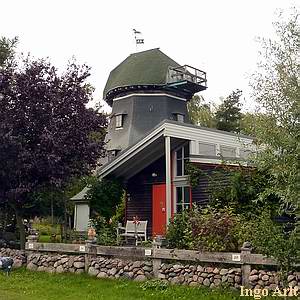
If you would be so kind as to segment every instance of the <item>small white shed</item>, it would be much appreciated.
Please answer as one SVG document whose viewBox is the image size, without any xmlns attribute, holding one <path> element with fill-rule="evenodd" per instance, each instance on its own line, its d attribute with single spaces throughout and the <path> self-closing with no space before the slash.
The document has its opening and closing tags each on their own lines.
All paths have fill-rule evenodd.
<svg viewBox="0 0 300 300">
<path fill-rule="evenodd" d="M 88 228 L 88 224 L 90 215 L 90 208 L 88 200 L 86 200 L 86 195 L 90 188 L 89 187 L 85 187 L 85 188 L 69 200 L 74 201 L 75 205 L 74 218 L 74 229 L 81 232 L 85 231 L 86 232 Z"/>
</svg>

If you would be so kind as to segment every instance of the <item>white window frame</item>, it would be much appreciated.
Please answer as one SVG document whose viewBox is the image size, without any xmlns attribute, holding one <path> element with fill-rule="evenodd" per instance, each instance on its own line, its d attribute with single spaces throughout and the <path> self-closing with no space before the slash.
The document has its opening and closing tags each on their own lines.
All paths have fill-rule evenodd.
<svg viewBox="0 0 300 300">
<path fill-rule="evenodd" d="M 198 154 L 201 155 L 208 155 L 217 156 L 217 144 L 204 142 L 200 141 L 198 143 Z M 206 154 L 202 154 L 201 151 L 201 145 L 212 146 L 214 147 L 214 153 L 208 154 L 204 153 Z"/>
<path fill-rule="evenodd" d="M 183 200 L 181 204 L 182 208 L 181 212 L 185 209 L 184 206 L 188 204 L 190 210 L 191 204 L 191 197 L 190 186 L 185 184 L 186 185 L 182 185 L 176 186 L 174 188 L 174 213 L 177 213 L 178 202 L 177 195 L 177 189 L 180 188 L 182 193 L 182 200 Z M 189 194 L 189 201 L 187 202 L 185 202 L 185 196 L 184 189 L 187 188 L 188 188 Z"/>
<path fill-rule="evenodd" d="M 188 153 L 188 157 L 184 157 L 184 148 L 190 146 L 187 144 L 175 150 L 175 162 L 174 166 L 175 168 L 174 172 L 175 176 L 173 177 L 183 177 L 188 175 L 186 174 L 185 173 L 185 161 L 188 161 L 189 159 L 189 155 Z M 179 161 L 179 159 L 177 159 L 177 152 L 180 151 L 181 151 L 181 156 L 180 161 L 182 169 L 182 174 L 180 175 L 177 174 L 177 165 Z"/>
<path fill-rule="evenodd" d="M 115 125 L 116 129 L 120 129 L 123 128 L 123 115 L 121 114 L 117 114 L 115 117 Z"/>
<path fill-rule="evenodd" d="M 237 147 L 232 146 L 220 145 L 220 154 L 222 157 L 229 158 L 237 158 Z M 223 155 L 222 151 L 227 151 L 225 150 L 229 151 L 233 151 L 233 156 L 227 156 Z"/>
</svg>

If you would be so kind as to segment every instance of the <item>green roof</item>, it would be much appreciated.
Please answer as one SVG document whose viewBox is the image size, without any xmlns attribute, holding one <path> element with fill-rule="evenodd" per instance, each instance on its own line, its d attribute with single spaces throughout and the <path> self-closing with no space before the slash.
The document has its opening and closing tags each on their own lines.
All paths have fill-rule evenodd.
<svg viewBox="0 0 300 300">
<path fill-rule="evenodd" d="M 147 85 L 166 84 L 166 78 L 169 66 L 174 67 L 179 67 L 180 65 L 162 52 L 157 48 L 154 49 L 148 50 L 142 52 L 134 53 L 129 56 L 121 63 L 114 69 L 111 72 L 107 81 L 103 94 L 103 98 L 106 99 L 106 94 L 111 90 L 117 87 L 126 86 L 136 85 L 140 85 L 144 84 Z"/>
</svg>

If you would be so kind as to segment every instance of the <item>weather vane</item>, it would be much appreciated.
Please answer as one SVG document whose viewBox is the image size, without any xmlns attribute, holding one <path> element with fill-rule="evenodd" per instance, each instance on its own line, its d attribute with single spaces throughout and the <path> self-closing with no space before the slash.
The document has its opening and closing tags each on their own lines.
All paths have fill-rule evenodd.
<svg viewBox="0 0 300 300">
<path fill-rule="evenodd" d="M 140 38 L 141 32 L 136 30 L 137 29 L 133 29 L 135 41 L 136 43 L 136 52 L 139 44 L 144 44 L 144 39 L 142 38 Z"/>
</svg>

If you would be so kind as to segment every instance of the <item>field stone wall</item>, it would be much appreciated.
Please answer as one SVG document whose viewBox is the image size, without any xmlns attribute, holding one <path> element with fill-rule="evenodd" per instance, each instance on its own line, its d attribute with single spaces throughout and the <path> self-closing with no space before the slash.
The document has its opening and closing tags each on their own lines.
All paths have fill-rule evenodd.
<svg viewBox="0 0 300 300">
<path fill-rule="evenodd" d="M 135 281 L 144 281 L 153 278 L 153 272 L 152 261 L 148 260 L 144 261 L 130 260 L 116 258 L 98 257 L 93 259 L 92 258 L 90 265 L 88 269 L 88 274 L 92 276 L 96 276 L 99 278 L 121 278 L 132 279 Z"/>
<path fill-rule="evenodd" d="M 119 278 L 130 279 L 136 281 L 143 281 L 154 278 L 153 264 L 151 259 L 143 260 L 137 260 L 133 258 L 119 258 L 96 255 L 92 256 L 65 254 L 60 254 L 53 252 L 40 252 L 26 251 L 0 248 L 0 256 L 11 256 L 14 260 L 14 269 L 26 265 L 28 270 L 55 273 L 62 273 L 67 272 L 79 274 L 86 271 L 90 276 L 94 276 L 100 278 Z M 242 283 L 242 272 L 240 267 L 225 267 L 204 265 L 165 261 L 161 263 L 157 273 L 157 278 L 172 284 L 183 284 L 191 286 L 204 286 L 212 288 L 224 286 L 239 289 Z M 251 288 L 263 288 L 274 289 L 278 286 L 282 285 L 279 274 L 275 271 L 262 270 L 253 268 L 250 274 L 249 281 Z M 300 290 L 300 272 L 290 272 L 288 276 L 288 284 L 293 287 L 297 286 Z"/>
<path fill-rule="evenodd" d="M 85 259 L 84 255 L 70 255 L 51 253 L 30 253 L 27 258 L 27 269 L 33 271 L 44 271 L 50 273 L 61 273 L 68 272 L 80 274 L 85 272 Z"/>
<path fill-rule="evenodd" d="M 0 256 L 5 257 L 9 257 L 13 258 L 14 261 L 13 266 L 14 269 L 22 267 L 24 265 L 26 265 L 27 260 L 25 251 L 23 250 L 19 250 L 7 248 L 0 248 Z"/>
</svg>

